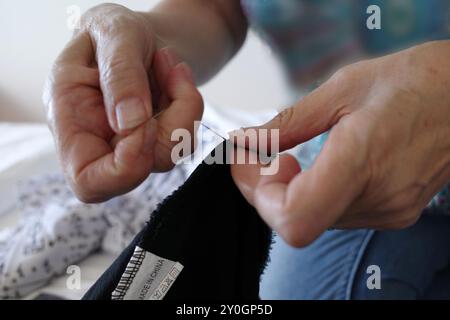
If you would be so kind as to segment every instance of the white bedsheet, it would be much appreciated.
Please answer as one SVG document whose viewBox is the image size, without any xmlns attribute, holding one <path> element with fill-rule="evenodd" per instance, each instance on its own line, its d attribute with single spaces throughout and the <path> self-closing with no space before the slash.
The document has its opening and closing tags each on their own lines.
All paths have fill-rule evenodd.
<svg viewBox="0 0 450 320">
<path fill-rule="evenodd" d="M 14 208 L 17 197 L 17 183 L 33 174 L 57 172 L 59 169 L 57 163 L 54 147 L 50 132 L 46 125 L 40 124 L 24 124 L 0 123 L 0 217 Z"/>
</svg>

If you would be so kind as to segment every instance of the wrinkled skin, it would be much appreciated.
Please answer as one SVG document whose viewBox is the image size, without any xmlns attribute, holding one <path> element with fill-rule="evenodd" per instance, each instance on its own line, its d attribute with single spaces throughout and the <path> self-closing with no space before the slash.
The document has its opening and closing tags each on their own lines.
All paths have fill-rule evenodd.
<svg viewBox="0 0 450 320">
<path fill-rule="evenodd" d="M 392 229 L 404 228 L 416 222 L 422 210 L 437 192 L 450 181 L 450 41 L 441 41 L 423 45 L 395 54 L 350 65 L 339 71 L 328 81 L 297 104 L 260 128 L 280 129 L 280 149 L 285 150 L 310 139 L 332 128 L 328 139 L 311 169 L 302 172 L 297 162 L 291 155 L 281 155 L 279 173 L 273 176 L 260 176 L 259 165 L 236 165 L 232 167 L 233 178 L 245 197 L 256 207 L 262 218 L 290 244 L 299 247 L 307 246 L 329 227 L 346 229 L 359 228 Z"/>
<path fill-rule="evenodd" d="M 48 122 L 55 138 L 58 154 L 66 177 L 78 197 L 84 202 L 101 202 L 134 189 L 153 171 L 169 171 L 174 165 L 170 157 L 172 146 L 177 142 L 170 142 L 173 129 L 184 128 L 193 133 L 195 120 L 202 119 L 203 101 L 195 85 L 192 73 L 187 64 L 180 62 L 176 54 L 159 42 L 144 15 L 117 5 L 101 5 L 88 11 L 81 20 L 81 26 L 55 63 L 44 92 L 44 101 L 48 109 Z"/>
</svg>

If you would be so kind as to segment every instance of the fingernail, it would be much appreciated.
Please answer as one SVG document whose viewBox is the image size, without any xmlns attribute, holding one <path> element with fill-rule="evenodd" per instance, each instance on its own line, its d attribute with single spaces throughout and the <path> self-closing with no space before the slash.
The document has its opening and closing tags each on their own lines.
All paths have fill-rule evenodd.
<svg viewBox="0 0 450 320">
<path fill-rule="evenodd" d="M 157 121 L 153 118 L 146 124 L 145 129 L 144 136 L 144 140 L 142 152 L 145 154 L 149 154 L 153 153 L 154 148 L 156 140 L 157 130 Z"/>
<path fill-rule="evenodd" d="M 179 63 L 179 59 L 177 55 L 174 53 L 172 49 L 168 48 L 164 48 L 160 50 L 166 60 L 167 65 L 171 68 L 178 64 Z"/>
<path fill-rule="evenodd" d="M 181 63 L 177 65 L 177 67 L 181 72 L 181 73 L 185 79 L 187 81 L 195 83 L 195 81 L 194 76 L 190 67 L 185 63 Z"/>
<path fill-rule="evenodd" d="M 137 98 L 129 98 L 118 103 L 116 107 L 117 124 L 120 130 L 133 129 L 147 120 L 147 113 L 143 104 L 141 100 Z"/>
</svg>

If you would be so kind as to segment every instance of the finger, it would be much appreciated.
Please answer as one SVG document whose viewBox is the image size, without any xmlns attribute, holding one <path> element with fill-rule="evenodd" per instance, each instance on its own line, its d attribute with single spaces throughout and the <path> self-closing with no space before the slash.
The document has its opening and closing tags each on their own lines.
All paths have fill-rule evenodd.
<svg viewBox="0 0 450 320">
<path fill-rule="evenodd" d="M 287 184 L 274 180 L 269 175 L 263 183 L 259 184 L 255 192 L 255 206 L 262 217 L 291 245 L 301 247 L 308 245 L 327 229 L 334 225 L 364 188 L 366 177 L 362 174 L 363 170 L 350 134 L 340 130 L 336 132 L 333 130 L 327 142 L 312 168 L 297 175 Z"/>
<path fill-rule="evenodd" d="M 154 75 L 154 82 L 155 86 L 152 86 L 152 93 L 154 96 L 155 92 L 154 87 L 158 88 L 158 99 L 153 99 L 157 101 L 157 105 L 153 105 L 154 116 L 166 109 L 169 106 L 170 102 L 168 95 L 165 89 L 167 85 L 168 77 L 170 72 L 175 66 L 181 62 L 179 57 L 175 54 L 173 50 L 169 48 L 164 48 L 157 51 L 154 56 L 152 68 L 152 75 Z"/>
<path fill-rule="evenodd" d="M 231 174 L 236 185 L 242 194 L 251 205 L 255 206 L 255 191 L 260 182 L 267 183 L 267 179 L 272 182 L 287 186 L 294 176 L 301 172 L 300 166 L 296 159 L 293 156 L 285 154 L 280 156 L 277 160 L 279 170 L 268 178 L 264 175 L 262 175 L 262 169 L 268 167 L 261 164 L 231 164 Z M 281 192 L 287 188 L 280 188 Z M 245 151 L 249 153 L 253 151 Z M 247 155 L 246 158 L 250 158 Z"/>
<path fill-rule="evenodd" d="M 113 36 L 97 37 L 97 61 L 100 74 L 100 81 L 109 122 L 111 126 L 116 133 L 124 133 L 139 126 L 149 120 L 152 115 L 152 110 L 151 95 L 147 71 L 150 66 L 147 58 L 148 50 L 143 43 L 142 39 L 139 39 L 139 34 L 129 32 L 125 29 L 117 28 Z"/>
<path fill-rule="evenodd" d="M 86 32 L 81 32 L 76 35 L 66 46 L 55 62 L 55 66 L 62 63 L 64 65 L 71 64 L 83 66 L 90 66 L 95 60 L 95 54 L 90 35 Z"/>
<path fill-rule="evenodd" d="M 157 127 L 155 119 L 151 119 L 128 135 L 117 142 L 114 150 L 104 139 L 88 133 L 82 132 L 72 137 L 71 142 L 67 147 L 65 155 L 70 160 L 71 166 L 68 166 L 68 174 L 78 197 L 84 202 L 98 202 L 107 200 L 115 196 L 129 192 L 147 178 L 151 171 L 154 161 L 154 156 L 153 152 L 157 134 Z"/>
<path fill-rule="evenodd" d="M 45 83 L 42 99 L 47 111 L 51 126 L 53 118 L 51 112 L 48 112 L 53 100 L 55 90 L 60 89 L 63 91 L 68 87 L 72 88 L 77 85 L 81 85 L 99 88 L 99 75 L 97 69 L 90 67 L 94 59 L 95 55 L 89 34 L 85 33 L 80 33 L 71 40 L 59 56 L 53 66 L 52 71 Z"/>
<path fill-rule="evenodd" d="M 171 102 L 168 108 L 159 115 L 158 120 L 158 137 L 157 144 L 155 148 L 155 168 L 161 171 L 165 171 L 172 168 L 174 164 L 170 157 L 172 149 L 178 142 L 172 140 L 172 133 L 177 129 L 187 129 L 190 133 L 192 138 L 191 145 L 192 147 L 191 152 L 193 152 L 195 144 L 195 121 L 200 121 L 203 114 L 203 99 L 196 87 L 191 70 L 188 65 L 184 63 L 180 63 L 170 71 L 166 86 L 166 92 Z"/>
<path fill-rule="evenodd" d="M 318 135 L 328 130 L 342 118 L 346 114 L 348 113 L 347 106 L 340 97 L 344 96 L 343 92 L 337 92 L 338 81 L 333 78 L 305 97 L 293 107 L 288 108 L 280 113 L 273 119 L 264 125 L 231 132 L 229 136 L 236 137 L 244 135 L 250 129 L 264 129 L 269 130 L 267 135 L 268 139 L 267 145 L 271 147 L 271 130 L 279 130 L 279 150 L 283 151 L 309 140 Z M 248 140 L 244 139 L 234 139 L 236 144 L 246 148 L 250 147 Z"/>
</svg>

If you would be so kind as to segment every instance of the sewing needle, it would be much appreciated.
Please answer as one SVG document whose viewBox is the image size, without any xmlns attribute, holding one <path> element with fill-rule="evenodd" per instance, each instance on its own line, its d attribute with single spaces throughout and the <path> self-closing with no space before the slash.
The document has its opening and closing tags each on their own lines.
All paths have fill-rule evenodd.
<svg viewBox="0 0 450 320">
<path fill-rule="evenodd" d="M 203 123 L 204 122 L 200 122 L 201 125 L 212 132 L 216 135 L 223 139 L 224 141 L 228 140 L 216 131 L 211 128 Z"/>
<path fill-rule="evenodd" d="M 212 132 L 217 136 L 226 141 L 227 139 L 220 134 L 215 130 L 211 128 L 202 122 L 200 120 L 200 124 L 208 130 Z M 166 110 L 162 110 L 153 116 L 154 119 L 156 119 L 163 114 Z"/>
</svg>

